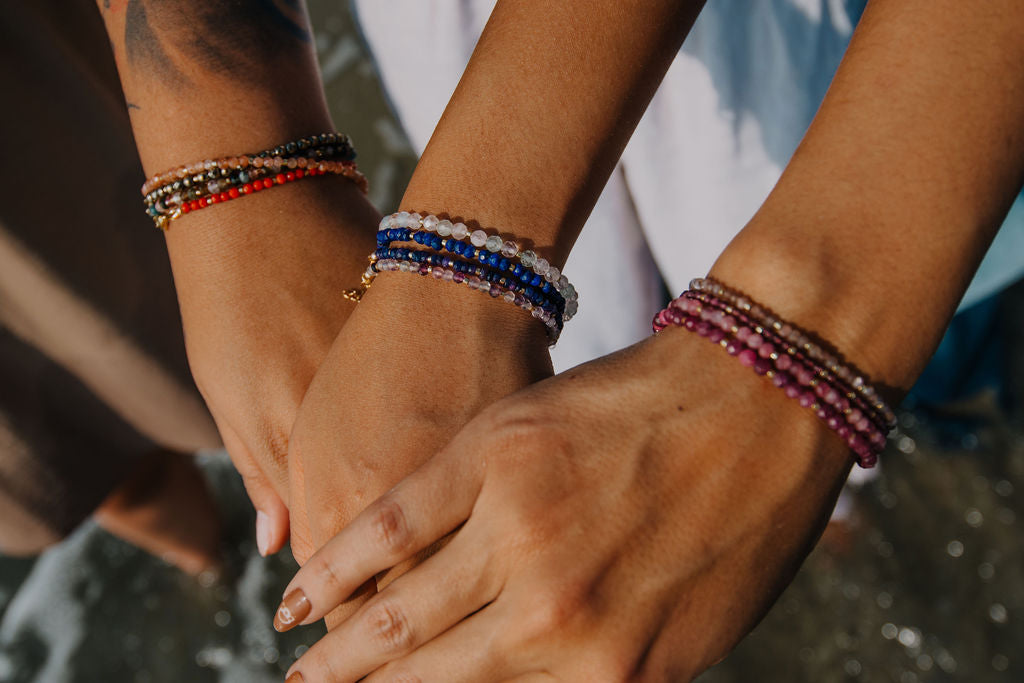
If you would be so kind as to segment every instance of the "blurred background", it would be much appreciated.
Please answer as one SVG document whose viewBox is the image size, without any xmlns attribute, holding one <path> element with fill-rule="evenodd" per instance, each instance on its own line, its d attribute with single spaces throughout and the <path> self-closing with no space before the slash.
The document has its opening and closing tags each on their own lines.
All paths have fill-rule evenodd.
<svg viewBox="0 0 1024 683">
<path fill-rule="evenodd" d="M 1024 281 L 962 312 L 933 365 L 900 411 L 899 424 L 876 476 L 855 479 L 842 495 L 835 519 L 793 583 L 755 632 L 725 661 L 701 678 L 704 683 L 775 682 L 1024 682 L 1024 544 L 1020 525 L 1024 506 Z M 237 477 L 223 453 L 203 453 L 199 462 L 225 518 L 226 572 L 191 576 L 88 523 L 36 560 L 0 557 L 0 682 L 259 683 L 283 680 L 283 673 L 323 631 L 317 626 L 278 635 L 270 626 L 274 607 L 296 566 L 284 556 L 262 560 L 255 550 L 253 512 Z M 359 144 L 361 168 L 371 180 L 371 199 L 384 211 L 395 205 L 416 160 L 392 114 L 346 4 L 335 0 L 309 0 L 325 84 L 335 121 Z"/>
</svg>

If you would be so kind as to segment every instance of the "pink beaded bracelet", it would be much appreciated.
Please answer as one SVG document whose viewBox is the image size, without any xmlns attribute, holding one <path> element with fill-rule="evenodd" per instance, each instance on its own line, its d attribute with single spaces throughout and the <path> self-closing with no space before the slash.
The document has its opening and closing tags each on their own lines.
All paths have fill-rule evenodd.
<svg viewBox="0 0 1024 683">
<path fill-rule="evenodd" d="M 702 320 L 708 320 L 723 327 L 728 334 L 732 316 L 739 326 L 734 333 L 739 341 L 750 344 L 761 358 L 768 358 L 776 352 L 783 365 L 780 369 L 786 371 L 791 364 L 802 378 L 808 374 L 815 382 L 822 381 L 840 390 L 851 408 L 852 423 L 858 423 L 862 420 L 869 420 L 883 433 L 888 432 L 891 427 L 881 413 L 850 385 L 837 376 L 832 370 L 807 355 L 803 349 L 780 337 L 773 328 L 765 326 L 764 321 L 756 320 L 745 313 L 714 297 L 689 291 L 682 298 L 695 300 L 704 304 L 704 309 L 696 309 Z M 673 305 L 687 311 L 687 303 L 677 300 Z"/>
<path fill-rule="evenodd" d="M 871 387 L 850 368 L 812 342 L 796 327 L 772 316 L 763 308 L 718 283 L 714 283 L 717 290 L 713 295 L 708 285 L 699 290 L 691 288 L 655 316 L 653 326 L 656 333 L 670 325 L 683 327 L 720 345 L 743 364 L 769 379 L 788 396 L 811 410 L 846 442 L 863 468 L 873 467 L 886 442 L 886 435 L 891 426 L 892 411 Z M 784 336 L 779 332 L 796 330 Z"/>
</svg>

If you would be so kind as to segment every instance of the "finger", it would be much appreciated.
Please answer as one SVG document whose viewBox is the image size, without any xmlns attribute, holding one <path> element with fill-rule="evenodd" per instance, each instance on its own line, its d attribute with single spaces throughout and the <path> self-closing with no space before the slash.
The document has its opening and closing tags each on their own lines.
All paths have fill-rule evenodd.
<svg viewBox="0 0 1024 683">
<path fill-rule="evenodd" d="M 383 683 L 393 681 L 418 681 L 424 683 L 497 683 L 516 678 L 525 672 L 517 670 L 501 646 L 503 631 L 507 629 L 512 615 L 506 606 L 499 601 L 490 605 L 404 657 L 388 664 L 363 679 L 364 683 Z M 316 679 L 309 679 L 304 683 L 315 683 Z"/>
<path fill-rule="evenodd" d="M 363 606 L 352 618 L 317 642 L 292 668 L 290 674 L 299 671 L 305 681 L 329 680 L 338 682 L 355 681 L 389 662 L 410 654 L 413 650 L 436 637 L 495 599 L 500 589 L 500 582 L 488 569 L 488 563 L 480 548 L 489 546 L 472 537 L 463 529 L 446 549 L 398 580 Z"/>
<path fill-rule="evenodd" d="M 467 465 L 456 451 L 446 450 L 434 457 L 372 504 L 310 558 L 289 584 L 275 622 L 281 621 L 281 631 L 300 623 L 312 623 L 343 601 L 358 587 L 381 572 L 407 559 L 454 529 L 468 517 L 479 492 L 482 476 L 480 468 Z"/>
<path fill-rule="evenodd" d="M 305 486 L 305 473 L 301 456 L 296 452 L 290 452 L 288 458 L 289 492 L 290 505 L 289 510 L 291 551 L 296 561 L 300 566 L 305 564 L 316 549 L 308 515 L 308 509 Z"/>
<path fill-rule="evenodd" d="M 218 419 L 215 413 L 214 418 L 232 462 L 241 476 L 248 495 L 256 511 L 256 533 L 257 547 L 261 557 L 276 553 L 287 543 L 289 533 L 289 514 L 288 509 L 235 431 L 224 421 Z"/>
</svg>

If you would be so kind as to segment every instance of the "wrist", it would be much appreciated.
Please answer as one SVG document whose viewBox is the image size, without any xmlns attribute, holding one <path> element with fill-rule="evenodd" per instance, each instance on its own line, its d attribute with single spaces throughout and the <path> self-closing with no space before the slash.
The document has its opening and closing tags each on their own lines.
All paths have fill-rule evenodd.
<svg viewBox="0 0 1024 683">
<path fill-rule="evenodd" d="M 225 270 L 262 268 L 285 260 L 297 269 L 330 258 L 330 268 L 344 277 L 349 286 L 355 286 L 366 265 L 366 258 L 373 248 L 373 226 L 379 219 L 379 215 L 353 183 L 339 177 L 318 177 L 276 188 L 184 216 L 172 223 L 166 234 L 169 255 L 176 275 L 188 272 L 190 265 L 219 266 Z"/>
<path fill-rule="evenodd" d="M 409 350 L 418 349 L 437 358 L 439 363 L 458 363 L 476 358 L 484 362 L 492 354 L 514 354 L 526 359 L 532 371 L 546 375 L 551 373 L 544 324 L 516 306 L 461 285 L 408 273 L 383 273 L 377 277 L 357 308 L 357 315 L 373 314 L 386 320 L 388 328 L 405 340 Z"/>
<path fill-rule="evenodd" d="M 870 245 L 863 249 L 850 238 L 857 230 L 843 230 L 844 218 L 829 222 L 833 229 L 823 230 L 821 216 L 808 221 L 779 220 L 758 216 L 737 236 L 712 267 L 711 276 L 746 295 L 834 349 L 841 358 L 868 376 L 890 401 L 899 398 L 911 386 L 933 352 L 944 328 L 946 307 L 939 301 L 919 300 L 908 295 L 904 287 L 909 273 L 884 258 L 875 259 Z"/>
</svg>

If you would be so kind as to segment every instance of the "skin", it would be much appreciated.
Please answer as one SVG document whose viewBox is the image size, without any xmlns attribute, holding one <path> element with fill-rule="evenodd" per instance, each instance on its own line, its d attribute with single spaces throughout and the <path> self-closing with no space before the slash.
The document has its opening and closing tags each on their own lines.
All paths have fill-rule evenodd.
<svg viewBox="0 0 1024 683">
<path fill-rule="evenodd" d="M 293 548 L 308 553 L 312 547 L 305 518 L 304 493 L 290 490 L 305 480 L 289 471 L 287 455 L 290 434 L 303 394 L 354 305 L 339 293 L 357 284 L 373 246 L 370 228 L 380 217 L 350 181 L 325 177 L 292 184 L 176 220 L 167 233 L 167 244 L 179 300 L 191 369 L 258 513 L 257 539 L 262 553 L 276 552 L 288 540 L 291 523 Z M 304 5 L 298 2 L 262 0 L 241 5 L 233 2 L 114 0 L 99 3 L 115 56 L 145 173 L 158 173 L 183 163 L 259 150 L 307 135 L 334 130 L 323 96 Z"/>
<path fill-rule="evenodd" d="M 301 590 L 313 608 L 303 623 L 321 618 L 370 578 L 411 558 L 452 531 L 455 536 L 445 548 L 386 587 L 306 653 L 289 674 L 304 681 L 688 681 L 725 655 L 758 621 L 818 538 L 850 465 L 842 444 L 814 416 L 701 338 L 673 328 L 648 341 L 527 388 L 498 402 L 469 422 L 436 456 L 381 497 L 307 562 L 285 592 Z M 717 261 L 711 273 L 831 343 L 895 399 L 908 389 L 932 353 L 985 249 L 1024 181 L 1024 69 L 1024 14 L 1013 0 L 990 2 L 983 9 L 953 0 L 874 0 L 868 7 L 819 115 L 765 206 Z"/>
<path fill-rule="evenodd" d="M 577 0 L 553 5 L 543 0 L 498 3 L 459 86 L 420 161 L 400 206 L 408 210 L 443 215 L 521 236 L 554 264 L 561 265 L 699 8 L 699 4 L 665 0 L 625 3 L 615 0 Z M 543 325 L 516 308 L 462 287 L 398 273 L 379 277 L 343 329 L 308 391 L 293 432 L 290 460 L 302 462 L 315 545 L 322 545 L 367 505 L 436 452 L 481 409 L 503 397 L 551 374 Z M 581 26 L 577 18 L 584 8 L 608 20 Z M 328 618 L 329 627 L 357 607 L 355 599 Z M 408 567 L 409 562 L 377 580 L 382 587 Z M 505 49 L 514 35 L 518 50 Z"/>
</svg>

